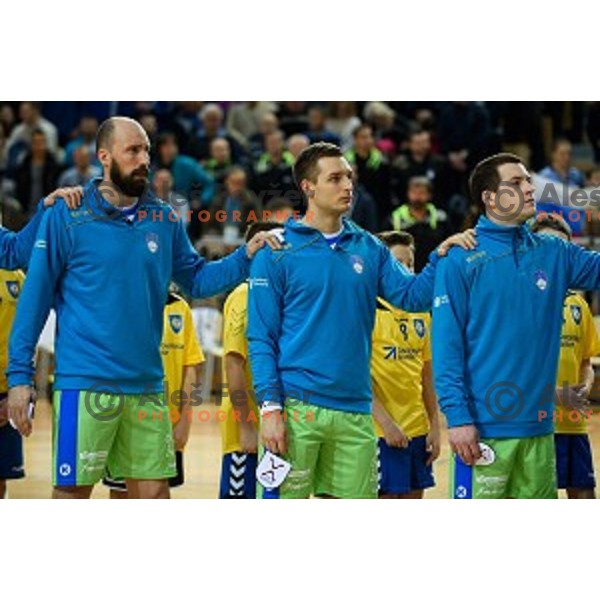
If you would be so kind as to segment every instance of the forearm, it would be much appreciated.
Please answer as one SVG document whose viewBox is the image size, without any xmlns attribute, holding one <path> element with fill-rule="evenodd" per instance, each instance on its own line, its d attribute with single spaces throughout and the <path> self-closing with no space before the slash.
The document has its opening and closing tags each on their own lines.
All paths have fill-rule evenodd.
<svg viewBox="0 0 600 600">
<path fill-rule="evenodd" d="M 41 201 L 37 210 L 27 225 L 18 234 L 4 229 L 0 233 L 0 268 L 8 270 L 13 270 L 19 268 L 26 268 L 29 262 L 39 227 L 44 211 Z"/>
<path fill-rule="evenodd" d="M 586 398 L 590 394 L 594 384 L 595 380 L 595 373 L 590 359 L 586 359 L 582 361 L 580 372 L 580 383 L 585 386 L 585 392 Z"/>
<path fill-rule="evenodd" d="M 439 414 L 436 394 L 435 393 L 433 382 L 433 374 L 431 364 L 431 360 L 425 363 L 422 375 L 422 379 L 423 399 L 426 412 L 432 429 L 439 429 Z"/>
<path fill-rule="evenodd" d="M 241 355 L 234 353 L 228 353 L 225 357 L 225 372 L 227 380 L 229 396 L 234 410 L 239 411 L 241 422 L 246 423 L 252 410 L 250 402 L 253 402 L 251 395 L 251 391 L 247 383 L 245 373 L 245 360 Z"/>
<path fill-rule="evenodd" d="M 395 423 L 375 393 L 373 393 L 372 413 L 375 420 L 383 430 L 387 429 Z"/>
<path fill-rule="evenodd" d="M 204 262 L 196 271 L 194 275 L 191 291 L 191 295 L 195 298 L 211 297 L 231 289 L 249 277 L 250 261 L 247 255 L 245 246 L 243 246 L 227 257 L 216 261 Z"/>
</svg>

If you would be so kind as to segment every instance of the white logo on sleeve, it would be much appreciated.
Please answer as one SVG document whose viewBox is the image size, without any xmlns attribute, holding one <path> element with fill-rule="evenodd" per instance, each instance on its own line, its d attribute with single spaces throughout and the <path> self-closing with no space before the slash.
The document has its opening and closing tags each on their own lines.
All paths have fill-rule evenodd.
<svg viewBox="0 0 600 600">
<path fill-rule="evenodd" d="M 255 287 L 269 287 L 269 282 L 267 278 L 250 278 L 249 281 L 249 286 L 251 290 Z"/>
<path fill-rule="evenodd" d="M 438 308 L 443 305 L 448 304 L 449 304 L 449 298 L 446 294 L 441 296 L 436 296 L 434 299 L 433 304 L 434 308 Z"/>
<path fill-rule="evenodd" d="M 47 249 L 47 241 L 42 239 L 40 239 L 36 241 L 34 247 L 38 249 Z"/>
</svg>

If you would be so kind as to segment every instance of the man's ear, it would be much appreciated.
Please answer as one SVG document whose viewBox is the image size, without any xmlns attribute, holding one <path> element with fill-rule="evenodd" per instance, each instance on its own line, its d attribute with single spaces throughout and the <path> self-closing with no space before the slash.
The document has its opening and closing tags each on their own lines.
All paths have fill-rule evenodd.
<svg viewBox="0 0 600 600">
<path fill-rule="evenodd" d="M 110 155 L 107 149 L 102 148 L 97 151 L 97 156 L 99 161 L 102 165 L 105 170 L 108 170 L 110 166 Z"/>
</svg>

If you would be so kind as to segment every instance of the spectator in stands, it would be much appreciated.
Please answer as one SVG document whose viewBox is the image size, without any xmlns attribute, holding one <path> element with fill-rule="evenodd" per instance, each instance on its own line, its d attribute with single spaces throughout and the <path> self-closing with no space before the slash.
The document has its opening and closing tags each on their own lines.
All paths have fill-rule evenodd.
<svg viewBox="0 0 600 600">
<path fill-rule="evenodd" d="M 359 125 L 355 130 L 353 135 L 354 143 L 352 148 L 345 153 L 345 157 L 357 172 L 359 182 L 373 198 L 376 204 L 378 212 L 378 223 L 384 230 L 393 206 L 392 202 L 390 180 L 390 169 L 388 161 L 381 151 L 376 148 L 372 128 L 368 125 Z"/>
<path fill-rule="evenodd" d="M 490 133 L 489 117 L 485 108 L 476 102 L 448 102 L 439 117 L 438 129 L 442 152 L 447 156 L 454 171 L 462 176 L 484 156 L 487 155 Z"/>
<path fill-rule="evenodd" d="M 342 149 L 346 150 L 351 146 L 353 139 L 353 133 L 361 123 L 360 119 L 357 115 L 356 103 L 351 101 L 333 101 L 329 103 L 328 117 L 326 120 L 326 128 L 335 134 L 340 138 Z"/>
<path fill-rule="evenodd" d="M 148 136 L 152 148 L 155 147 L 159 130 L 157 118 L 155 114 L 151 112 L 148 112 L 143 114 L 139 115 L 138 120 L 142 126 Z"/>
<path fill-rule="evenodd" d="M 33 213 L 40 199 L 52 192 L 56 187 L 59 168 L 53 155 L 48 149 L 45 132 L 40 129 L 32 131 L 30 145 L 30 150 L 25 156 L 16 171 L 16 186 L 17 198 L 28 215 Z"/>
<path fill-rule="evenodd" d="M 158 136 L 157 143 L 155 168 L 167 168 L 173 176 L 173 187 L 175 191 L 188 199 L 193 210 L 198 210 L 202 207 L 207 207 L 211 205 L 215 192 L 215 183 L 212 177 L 205 171 L 201 165 L 188 156 L 180 154 L 174 133 L 163 133 Z"/>
<path fill-rule="evenodd" d="M 571 166 L 572 145 L 566 138 L 559 138 L 554 141 L 551 154 L 551 163 L 539 172 L 539 176 L 555 184 L 564 185 L 576 188 L 583 188 L 585 184 L 585 176 L 581 171 Z M 536 208 L 539 212 L 558 213 L 568 222 L 574 236 L 583 235 L 586 221 L 583 208 L 572 206 L 564 202 L 563 190 L 559 189 L 550 196 L 545 185 L 538 193 Z M 560 201 L 557 205 L 553 200 L 558 197 Z"/>
<path fill-rule="evenodd" d="M 571 166 L 572 146 L 568 139 L 561 138 L 554 141 L 552 148 L 551 159 L 551 163 L 539 172 L 539 175 L 555 183 L 560 183 L 579 188 L 583 188 L 585 184 L 585 178 L 583 172 Z"/>
<path fill-rule="evenodd" d="M 236 228 L 238 235 L 245 231 L 250 221 L 250 212 L 254 211 L 254 220 L 258 219 L 262 210 L 261 203 L 253 192 L 248 189 L 246 172 L 241 167 L 233 166 L 226 175 L 223 189 L 217 194 L 213 206 L 213 213 L 214 217 L 211 221 L 211 229 L 223 231 L 227 228 Z M 219 211 L 225 211 L 227 217 L 224 223 L 218 217 Z"/>
<path fill-rule="evenodd" d="M 326 112 L 321 106 L 312 106 L 308 112 L 308 129 L 305 133 L 311 143 L 324 142 L 331 143 L 340 146 L 341 142 L 340 136 L 327 129 L 326 124 Z"/>
<path fill-rule="evenodd" d="M 289 152 L 293 157 L 295 161 L 302 150 L 303 150 L 310 145 L 309 139 L 306 135 L 302 134 L 293 134 L 287 141 L 287 148 Z"/>
<path fill-rule="evenodd" d="M 3 129 L 6 140 L 14 128 L 16 124 L 16 119 L 14 110 L 11 104 L 7 103 L 2 103 L 4 104 L 0 104 L 0 129 Z"/>
<path fill-rule="evenodd" d="M 277 117 L 273 112 L 268 112 L 263 114 L 260 120 L 258 132 L 250 137 L 250 153 L 252 158 L 257 160 L 266 148 L 266 137 L 272 133 L 279 130 L 278 124 L 279 122 Z"/>
<path fill-rule="evenodd" d="M 307 108 L 307 103 L 304 101 L 285 101 L 281 103 L 278 111 L 279 127 L 284 133 L 286 138 L 299 133 L 303 133 L 308 129 Z"/>
<path fill-rule="evenodd" d="M 294 162 L 294 157 L 289 151 L 285 150 L 283 131 L 276 131 L 266 136 L 266 150 L 254 164 L 252 186 L 255 193 L 265 200 L 276 195 L 285 197 L 292 193 L 299 194 L 292 177 L 292 166 Z"/>
<path fill-rule="evenodd" d="M 58 130 L 52 123 L 41 116 L 40 102 L 36 102 L 27 101 L 21 103 L 19 109 L 19 116 L 21 123 L 16 126 L 12 131 L 7 142 L 7 151 L 9 155 L 9 161 L 14 164 L 20 163 L 19 158 L 26 154 L 31 148 L 32 144 L 32 139 L 34 131 L 41 131 L 45 137 L 45 141 L 46 151 L 53 155 L 54 159 L 58 159 Z"/>
<path fill-rule="evenodd" d="M 590 171 L 588 177 L 586 185 L 589 187 L 600 188 L 600 167 L 596 167 Z"/>
<path fill-rule="evenodd" d="M 161 199 L 169 203 L 178 214 L 180 220 L 188 227 L 190 220 L 190 206 L 188 200 L 182 195 L 175 192 L 173 188 L 174 181 L 171 172 L 167 169 L 159 169 L 154 174 L 152 181 L 152 188 L 155 194 Z"/>
<path fill-rule="evenodd" d="M 210 147 L 210 155 L 209 159 L 205 161 L 204 166 L 205 170 L 212 176 L 216 183 L 219 191 L 224 183 L 227 173 L 233 165 L 231 157 L 231 151 L 229 143 L 225 138 L 219 137 L 212 140 Z"/>
<path fill-rule="evenodd" d="M 420 176 L 429 179 L 433 186 L 434 192 L 433 202 L 440 208 L 446 208 L 446 203 L 452 194 L 459 191 L 452 186 L 452 179 L 449 175 L 449 167 L 447 159 L 441 156 L 433 155 L 432 150 L 431 135 L 428 131 L 420 129 L 413 129 L 410 133 L 406 151 L 397 156 L 392 165 L 392 193 L 400 203 L 406 200 L 408 189 L 408 182 L 414 177 Z"/>
<path fill-rule="evenodd" d="M 60 176 L 58 180 L 58 187 L 85 186 L 91 179 L 102 175 L 102 171 L 100 167 L 91 163 L 90 156 L 87 146 L 82 144 L 73 151 L 72 158 L 74 162 L 74 166 L 64 171 Z"/>
<path fill-rule="evenodd" d="M 408 202 L 396 209 L 392 214 L 391 223 L 394 230 L 409 232 L 415 239 L 416 250 L 415 257 L 415 271 L 419 272 L 427 263 L 429 255 L 441 242 L 451 235 L 447 214 L 432 203 L 432 193 L 433 187 L 431 181 L 426 177 L 413 177 L 409 182 L 407 198 Z"/>
<path fill-rule="evenodd" d="M 230 109 L 227 116 L 226 126 L 228 131 L 234 136 L 243 141 L 248 145 L 252 137 L 259 132 L 261 119 L 267 113 L 273 112 L 277 109 L 274 102 L 253 101 L 234 104 Z"/>
<path fill-rule="evenodd" d="M 377 147 L 388 156 L 394 156 L 403 149 L 407 139 L 409 130 L 409 122 L 401 116 L 397 115 L 392 108 L 383 102 L 368 102 L 363 111 L 363 115 L 365 120 L 372 128 L 377 143 Z"/>
<path fill-rule="evenodd" d="M 218 137 L 226 139 L 230 145 L 232 160 L 236 164 L 244 157 L 244 151 L 240 143 L 231 135 L 226 130 L 224 126 L 224 114 L 222 108 L 217 104 L 212 103 L 204 106 L 200 113 L 202 128 L 190 141 L 189 146 L 189 154 L 198 160 L 203 161 L 210 158 L 210 145 L 212 141 Z"/>
<path fill-rule="evenodd" d="M 83 116 L 80 121 L 76 138 L 68 143 L 65 150 L 64 164 L 69 167 L 75 164 L 74 151 L 80 147 L 84 147 L 89 154 L 90 162 L 96 162 L 96 147 L 95 143 L 98 126 L 98 120 L 93 116 Z"/>
<path fill-rule="evenodd" d="M 171 114 L 167 117 L 167 121 L 165 129 L 171 131 L 175 134 L 178 146 L 183 154 L 190 155 L 189 145 L 191 141 L 200 131 L 202 127 L 199 115 L 201 109 L 203 105 L 203 101 L 182 101 L 176 103 Z"/>
</svg>

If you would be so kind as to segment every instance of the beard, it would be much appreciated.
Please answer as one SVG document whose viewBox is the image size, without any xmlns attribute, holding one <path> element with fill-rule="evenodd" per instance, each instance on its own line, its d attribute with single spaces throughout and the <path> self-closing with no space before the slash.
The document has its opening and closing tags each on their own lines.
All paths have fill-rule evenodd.
<svg viewBox="0 0 600 600">
<path fill-rule="evenodd" d="M 128 175 L 125 174 L 118 164 L 116 160 L 113 159 L 110 169 L 110 175 L 112 183 L 116 186 L 128 197 L 139 197 L 144 193 L 148 185 L 147 177 L 148 175 L 148 169 L 145 167 L 141 167 L 133 171 Z"/>
</svg>

